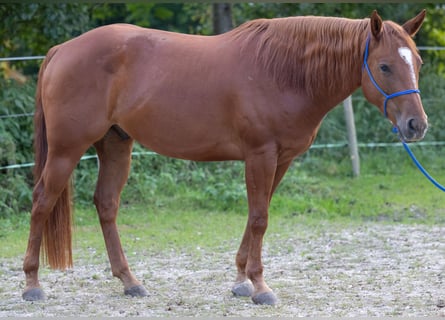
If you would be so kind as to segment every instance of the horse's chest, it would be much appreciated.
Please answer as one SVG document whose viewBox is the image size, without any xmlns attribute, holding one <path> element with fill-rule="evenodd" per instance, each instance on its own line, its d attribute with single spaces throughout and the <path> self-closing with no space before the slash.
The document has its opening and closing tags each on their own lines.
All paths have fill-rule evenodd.
<svg viewBox="0 0 445 320">
<path fill-rule="evenodd" d="M 321 122 L 320 120 L 316 121 L 307 117 L 302 117 L 294 119 L 289 119 L 289 121 L 283 121 L 281 125 L 277 130 L 277 140 L 278 144 L 283 151 L 288 153 L 294 157 L 299 155 L 305 152 L 311 146 L 315 139 L 319 129 Z"/>
</svg>

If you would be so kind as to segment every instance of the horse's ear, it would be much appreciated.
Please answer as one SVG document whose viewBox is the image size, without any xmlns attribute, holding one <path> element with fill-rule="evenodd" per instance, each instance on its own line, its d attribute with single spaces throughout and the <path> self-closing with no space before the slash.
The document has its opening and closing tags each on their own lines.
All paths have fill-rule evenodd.
<svg viewBox="0 0 445 320">
<path fill-rule="evenodd" d="M 376 10 L 374 10 L 371 16 L 370 23 L 371 31 L 373 35 L 376 39 L 379 39 L 381 35 L 383 22 L 382 21 L 381 17 L 378 14 Z"/>
<path fill-rule="evenodd" d="M 424 20 L 426 14 L 426 10 L 424 8 L 417 16 L 409 20 L 404 24 L 403 25 L 404 30 L 412 37 L 418 32 Z"/>
</svg>

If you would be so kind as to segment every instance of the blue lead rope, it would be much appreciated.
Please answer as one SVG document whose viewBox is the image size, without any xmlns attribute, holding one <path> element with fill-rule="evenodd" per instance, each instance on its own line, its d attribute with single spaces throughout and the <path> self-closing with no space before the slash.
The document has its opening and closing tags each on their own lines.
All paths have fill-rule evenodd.
<svg viewBox="0 0 445 320">
<path fill-rule="evenodd" d="M 385 97 L 384 104 L 384 116 L 387 117 L 387 104 L 388 100 L 402 95 L 415 93 L 420 94 L 420 91 L 417 89 L 410 89 L 402 91 L 397 92 L 389 95 L 378 85 L 373 76 L 367 62 L 368 57 L 369 49 L 370 36 L 368 36 L 365 49 L 364 56 L 364 67 L 366 70 L 371 81 L 378 91 Z M 445 192 L 445 187 L 436 181 L 423 167 L 414 155 L 408 145 L 399 134 L 399 138 L 408 154 L 416 166 L 429 181 L 439 189 Z M 394 126 L 392 130 L 394 133 L 398 134 L 398 129 Z"/>
<path fill-rule="evenodd" d="M 435 180 L 423 167 L 417 159 L 409 147 L 407 143 L 400 138 L 400 140 L 402 143 L 404 148 L 416 166 L 428 180 L 440 190 L 445 192 L 445 187 Z M 397 128 L 393 127 L 393 132 L 397 132 Z"/>
</svg>

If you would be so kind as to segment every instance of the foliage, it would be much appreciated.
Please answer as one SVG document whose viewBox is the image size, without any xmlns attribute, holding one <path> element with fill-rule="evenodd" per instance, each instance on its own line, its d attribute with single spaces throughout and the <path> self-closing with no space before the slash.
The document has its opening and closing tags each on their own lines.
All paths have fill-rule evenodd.
<svg viewBox="0 0 445 320">
<path fill-rule="evenodd" d="M 136 144 L 133 152 L 142 154 L 133 156 L 130 176 L 122 195 L 124 205 L 137 203 L 142 201 L 148 205 L 163 207 L 167 200 L 175 201 L 177 194 L 188 189 L 192 186 L 198 186 L 195 193 L 190 194 L 190 201 L 201 203 L 201 208 L 213 209 L 217 208 L 228 209 L 244 201 L 246 197 L 243 175 L 243 164 L 239 162 L 226 162 L 204 163 L 167 158 L 153 153 L 147 154 L 147 150 Z M 75 174 L 75 184 L 82 187 L 76 189 L 76 203 L 85 206 L 91 206 L 93 193 L 97 177 L 97 162 L 93 160 L 81 162 Z"/>
<path fill-rule="evenodd" d="M 130 23 L 145 27 L 178 32 L 197 34 L 212 34 L 210 19 L 210 6 L 206 5 L 189 3 L 169 3 L 165 4 L 155 3 L 143 3 L 111 4 L 105 3 L 94 5 L 92 9 L 92 17 L 96 25 L 103 25 L 113 23 Z"/>
<path fill-rule="evenodd" d="M 10 80 L 0 79 L 0 86 L 2 89 L 0 92 L 0 115 L 3 115 L 0 119 L 0 166 L 26 163 L 33 159 L 32 146 L 32 117 L 30 113 L 33 109 L 34 101 L 35 81 L 30 81 L 23 85 L 19 85 Z M 31 200 L 31 191 L 30 186 L 32 182 L 31 170 L 27 168 L 14 170 L 4 170 L 0 171 L 0 205 L 0 216 L 8 216 L 12 214 L 29 208 Z"/>
<path fill-rule="evenodd" d="M 86 4 L 70 3 L 51 3 L 47 4 L 29 3 L 0 4 L 0 33 L 2 37 L 0 44 L 0 56 L 4 57 L 15 56 L 23 56 L 44 55 L 50 47 L 76 36 L 86 31 L 92 27 L 89 14 L 89 8 Z M 26 73 L 35 73 L 38 67 L 38 63 L 32 60 L 21 63 L 17 63 L 17 67 L 21 67 Z"/>
<path fill-rule="evenodd" d="M 313 168 L 314 163 L 310 161 L 295 162 L 279 187 L 271 204 L 270 214 L 271 222 L 268 229 L 268 234 L 281 233 L 284 226 L 292 236 L 291 228 L 296 225 L 315 226 L 327 223 L 336 224 L 373 222 L 439 225 L 445 224 L 443 193 L 429 184 L 397 149 L 364 152 L 365 161 L 362 175 L 357 178 L 345 177 L 348 167 L 344 164 L 339 164 L 336 173 L 330 175 L 323 167 Z M 240 237 L 246 222 L 247 214 L 247 205 L 245 200 L 230 203 L 230 208 L 226 207 L 225 201 L 219 197 L 210 198 L 204 203 L 201 192 L 212 183 L 223 185 L 227 183 L 227 172 L 220 175 L 213 175 L 214 182 L 199 178 L 192 183 L 183 181 L 167 190 L 163 189 L 151 189 L 149 194 L 142 191 L 134 196 L 129 190 L 132 186 L 127 186 L 127 190 L 124 194 L 118 221 L 122 238 L 128 253 L 135 239 L 146 239 L 143 249 L 151 248 L 155 250 L 175 249 L 181 250 L 190 246 L 203 247 L 207 245 L 218 246 L 218 241 L 229 241 L 234 237 Z M 0 214 L 0 237 L 4 244 L 3 256 L 14 257 L 24 252 L 29 225 L 28 215 L 15 215 L 6 218 Z M 103 240 L 94 207 L 89 202 L 88 206 L 78 205 L 74 214 L 77 233 L 78 244 L 95 239 L 93 247 L 98 246 L 103 247 Z M 428 150 L 415 150 L 436 174 L 439 180 L 445 181 L 445 166 L 428 157 Z M 243 185 L 242 177 L 235 176 L 226 188 Z M 183 172 L 191 182 L 196 171 Z M 444 151 L 432 151 L 440 157 L 445 156 Z M 182 160 L 181 165 L 197 165 Z M 82 185 L 76 189 L 85 189 L 90 186 Z M 245 194 L 241 192 L 238 197 L 243 198 Z M 387 159 L 393 160 L 383 163 Z"/>
<path fill-rule="evenodd" d="M 4 35 L 0 44 L 0 56 L 43 55 L 51 46 L 71 38 L 95 26 L 119 22 L 133 23 L 143 26 L 187 33 L 212 34 L 211 4 L 183 3 L 111 3 L 84 4 L 74 3 L 35 4 L 29 3 L 0 5 L 0 32 Z M 143 203 L 150 207 L 169 208 L 176 200 L 182 205 L 190 205 L 211 211 L 245 210 L 246 201 L 242 162 L 202 163 L 170 159 L 154 155 L 133 157 L 132 171 L 123 194 L 123 206 Z M 425 4 L 315 3 L 233 3 L 232 8 L 234 25 L 259 17 L 271 18 L 298 15 L 329 15 L 362 18 L 367 16 L 376 8 L 384 19 L 390 18 L 398 22 L 403 22 L 426 7 L 428 11 L 427 19 L 415 41 L 420 45 L 444 45 L 443 22 L 445 18 L 445 9 L 443 5 Z M 341 105 L 328 114 L 322 125 L 315 144 L 343 143 L 345 147 L 326 149 L 312 149 L 294 162 L 292 172 L 287 174 L 280 189 L 291 194 L 301 194 L 301 206 L 325 206 L 325 210 L 335 210 L 331 203 L 325 202 L 316 203 L 309 196 L 319 188 L 325 197 L 332 197 L 335 192 L 324 189 L 319 180 L 311 178 L 314 174 L 329 177 L 349 177 L 350 167 L 343 110 Z M 443 111 L 441 102 L 445 92 L 445 59 L 443 52 L 421 51 L 425 64 L 422 70 L 420 87 L 426 112 L 430 115 L 430 129 L 425 141 L 445 141 L 445 130 L 440 130 Z M 32 162 L 32 117 L 0 118 L 0 166 Z M 0 79 L 0 116 L 28 113 L 33 113 L 35 82 L 39 61 L 9 63 L 12 68 L 26 74 L 28 81 L 23 85 L 10 80 Z M 29 211 L 31 201 L 32 179 L 30 168 L 0 171 L 0 216 L 9 217 L 14 213 Z M 391 126 L 376 108 L 367 103 L 358 90 L 353 97 L 358 138 L 359 142 L 396 142 L 397 138 L 390 132 Z M 385 175 L 394 172 L 400 174 L 411 165 L 401 149 L 395 154 L 389 149 L 361 149 L 362 171 Z M 97 174 L 97 162 L 93 160 L 80 161 L 74 176 L 76 188 L 76 204 L 90 207 Z M 436 170 L 444 169 L 434 161 L 441 151 L 431 147 L 419 149 L 420 158 Z M 136 144 L 134 152 L 147 152 Z M 89 150 L 88 154 L 94 154 L 94 150 Z"/>
</svg>

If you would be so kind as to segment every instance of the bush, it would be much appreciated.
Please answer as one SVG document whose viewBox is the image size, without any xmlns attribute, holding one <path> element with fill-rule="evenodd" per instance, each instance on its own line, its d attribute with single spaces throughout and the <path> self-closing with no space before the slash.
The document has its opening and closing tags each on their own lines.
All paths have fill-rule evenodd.
<svg viewBox="0 0 445 320">
<path fill-rule="evenodd" d="M 211 209 L 216 207 L 226 209 L 245 201 L 245 192 L 243 166 L 242 162 L 202 163 L 172 159 L 155 155 L 142 155 L 133 157 L 131 173 L 122 198 L 128 203 L 142 202 L 153 205 L 160 205 L 169 197 L 174 198 L 178 192 L 187 193 L 189 199 L 202 207 Z M 0 167 L 33 162 L 34 157 L 32 147 L 33 125 L 31 116 L 11 116 L 32 113 L 34 109 L 35 80 L 31 78 L 24 86 L 7 80 L 0 80 L 0 117 Z M 321 127 L 315 144 L 342 143 L 345 147 L 312 149 L 294 162 L 293 170 L 297 169 L 299 182 L 302 171 L 307 173 L 301 177 L 307 177 L 314 173 L 331 176 L 349 176 L 351 172 L 343 106 L 339 106 L 331 111 L 326 117 Z M 437 72 L 434 61 L 427 62 L 422 70 L 420 87 L 425 110 L 429 116 L 430 128 L 425 141 L 445 141 L 445 130 L 441 129 L 444 110 L 442 106 L 442 98 L 445 94 L 445 77 Z M 30 168 L 0 169 L 0 217 L 30 210 L 33 182 Z M 391 126 L 377 109 L 364 100 L 359 90 L 353 96 L 358 141 L 362 143 L 379 142 L 398 142 L 397 138 L 391 131 Z M 360 155 L 363 161 L 369 161 L 368 169 L 379 173 L 392 172 L 404 172 L 400 163 L 410 163 L 402 149 L 397 153 L 382 148 L 376 149 L 360 148 Z M 97 164 L 95 160 L 81 161 L 74 175 L 76 189 L 75 196 L 76 203 L 90 206 L 97 176 Z M 422 147 L 419 151 L 420 160 L 427 161 L 435 158 L 439 151 L 436 147 Z M 136 143 L 134 152 L 147 152 Z M 441 170 L 442 166 L 433 161 L 436 170 Z M 376 161 L 376 152 L 381 157 Z M 91 149 L 88 153 L 93 154 L 95 150 Z"/>
<path fill-rule="evenodd" d="M 32 127 L 34 104 L 35 81 L 32 80 L 21 86 L 15 82 L 2 79 L 0 82 L 2 89 L 0 92 L 0 131 L 0 167 L 31 162 L 33 158 L 32 144 L 33 142 Z M 31 194 L 32 176 L 30 167 L 8 170 L 6 169 L 0 170 L 0 187 L 2 191 L 0 194 L 0 217 L 8 216 L 15 213 L 25 210 L 29 210 L 31 202 Z"/>
</svg>

